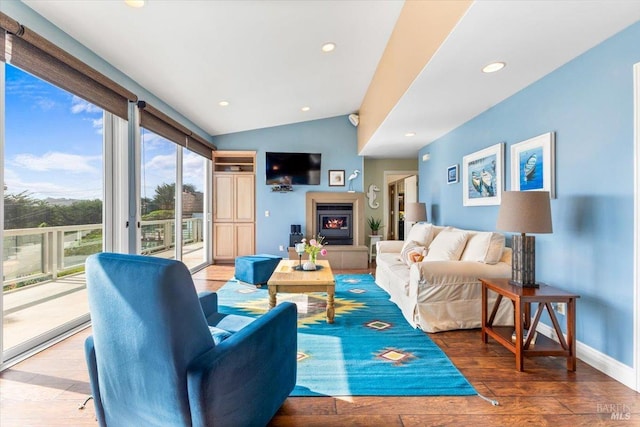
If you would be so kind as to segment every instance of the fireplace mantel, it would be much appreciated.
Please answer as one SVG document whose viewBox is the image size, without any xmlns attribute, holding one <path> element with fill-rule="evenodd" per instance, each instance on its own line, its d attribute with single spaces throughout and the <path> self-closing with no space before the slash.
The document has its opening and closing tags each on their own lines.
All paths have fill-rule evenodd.
<svg viewBox="0 0 640 427">
<path fill-rule="evenodd" d="M 306 236 L 312 236 L 316 234 L 317 226 L 317 222 L 316 207 L 318 203 L 353 203 L 353 236 L 354 246 L 365 246 L 365 219 L 364 221 L 365 200 L 364 193 L 358 192 L 351 193 L 349 192 L 306 192 Z"/>
</svg>

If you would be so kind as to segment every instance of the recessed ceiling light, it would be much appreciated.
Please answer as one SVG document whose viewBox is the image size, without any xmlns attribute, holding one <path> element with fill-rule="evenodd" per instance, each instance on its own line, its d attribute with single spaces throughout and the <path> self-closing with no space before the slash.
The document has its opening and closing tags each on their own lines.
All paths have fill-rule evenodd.
<svg viewBox="0 0 640 427">
<path fill-rule="evenodd" d="M 302 106 L 301 111 L 306 112 L 310 110 L 310 107 L 306 106 L 304 107 L 303 108 Z"/>
<path fill-rule="evenodd" d="M 414 132 L 408 132 L 403 136 L 408 137 L 412 137 L 416 135 L 416 133 Z"/>
<path fill-rule="evenodd" d="M 144 6 L 145 4 L 145 0 L 125 0 L 125 4 L 133 8 L 140 8 Z"/>
<path fill-rule="evenodd" d="M 229 102 L 224 100 L 223 100 L 219 102 L 219 106 L 225 107 L 229 105 Z"/>
<path fill-rule="evenodd" d="M 489 64 L 482 68 L 483 73 L 491 73 L 496 72 L 502 69 L 506 66 L 506 63 L 502 62 L 494 62 Z"/>
<path fill-rule="evenodd" d="M 336 44 L 332 42 L 327 42 L 322 45 L 321 50 L 326 53 L 331 52 L 336 48 Z"/>
</svg>

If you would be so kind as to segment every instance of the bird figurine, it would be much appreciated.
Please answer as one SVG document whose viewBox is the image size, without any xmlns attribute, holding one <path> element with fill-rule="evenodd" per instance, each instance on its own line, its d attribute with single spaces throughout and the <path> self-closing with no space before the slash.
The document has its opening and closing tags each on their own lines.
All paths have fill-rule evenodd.
<svg viewBox="0 0 640 427">
<path fill-rule="evenodd" d="M 360 170 L 356 169 L 348 178 L 349 185 L 348 188 L 348 192 L 352 193 L 356 191 L 353 188 L 353 181 L 357 178 L 360 173 Z"/>
</svg>

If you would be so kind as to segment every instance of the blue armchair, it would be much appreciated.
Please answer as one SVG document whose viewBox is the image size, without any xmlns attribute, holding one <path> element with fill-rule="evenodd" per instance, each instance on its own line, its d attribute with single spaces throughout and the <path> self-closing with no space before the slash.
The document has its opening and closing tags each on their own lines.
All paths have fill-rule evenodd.
<svg viewBox="0 0 640 427">
<path fill-rule="evenodd" d="M 85 342 L 85 350 L 98 422 L 102 426 L 142 425 L 148 426 L 263 426 L 267 424 L 293 389 L 296 381 L 297 317 L 295 304 L 283 303 L 257 319 L 241 316 L 220 314 L 217 309 L 217 295 L 211 292 L 197 295 L 190 273 L 180 261 L 124 254 L 102 253 L 88 257 L 86 264 L 87 285 L 93 333 Z"/>
</svg>

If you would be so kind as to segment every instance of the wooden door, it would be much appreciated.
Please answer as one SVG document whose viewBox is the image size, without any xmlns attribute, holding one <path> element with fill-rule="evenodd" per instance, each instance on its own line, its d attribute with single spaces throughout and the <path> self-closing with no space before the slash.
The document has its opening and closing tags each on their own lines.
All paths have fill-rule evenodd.
<svg viewBox="0 0 640 427">
<path fill-rule="evenodd" d="M 214 222 L 230 222 L 234 220 L 234 175 L 214 175 Z"/>
<path fill-rule="evenodd" d="M 253 223 L 235 223 L 235 236 L 236 256 L 251 255 L 255 253 L 255 245 L 254 241 L 255 227 Z"/>
<path fill-rule="evenodd" d="M 235 259 L 236 250 L 234 242 L 235 242 L 235 225 L 232 223 L 214 223 L 213 231 L 214 241 L 214 245 L 213 250 L 215 259 L 231 260 Z"/>
<path fill-rule="evenodd" d="M 248 222 L 253 222 L 255 215 L 254 195 L 255 189 L 255 175 L 235 175 L 235 221 Z"/>
</svg>

